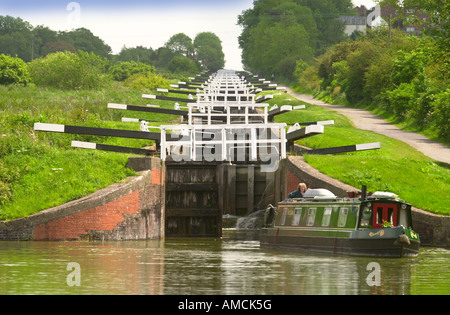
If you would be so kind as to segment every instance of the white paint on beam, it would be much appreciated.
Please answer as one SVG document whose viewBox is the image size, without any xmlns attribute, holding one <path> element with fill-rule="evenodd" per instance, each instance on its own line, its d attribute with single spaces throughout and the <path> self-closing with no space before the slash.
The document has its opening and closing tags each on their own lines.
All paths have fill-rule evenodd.
<svg viewBox="0 0 450 315">
<path fill-rule="evenodd" d="M 372 143 L 368 144 L 362 144 L 356 145 L 356 150 L 359 151 L 372 150 L 381 149 L 381 143 Z"/>
<path fill-rule="evenodd" d="M 84 142 L 76 141 L 72 141 L 72 147 L 77 148 L 88 149 L 95 150 L 97 149 L 97 145 L 96 143 Z"/>
<path fill-rule="evenodd" d="M 127 122 L 140 123 L 140 120 L 135 118 L 129 118 L 123 117 L 122 120 L 122 122 Z"/>
<path fill-rule="evenodd" d="M 121 104 L 109 103 L 108 106 L 109 110 L 110 109 L 127 110 L 128 106 L 123 104 Z"/>
<path fill-rule="evenodd" d="M 328 121 L 321 121 L 317 122 L 317 125 L 321 125 L 323 126 L 330 125 L 334 125 L 335 121 L 334 123 L 334 120 L 330 120 Z"/>
<path fill-rule="evenodd" d="M 60 133 L 64 133 L 65 131 L 65 127 L 64 125 L 52 124 L 39 123 L 35 123 L 34 126 L 34 130 L 39 131 L 53 132 Z"/>
</svg>

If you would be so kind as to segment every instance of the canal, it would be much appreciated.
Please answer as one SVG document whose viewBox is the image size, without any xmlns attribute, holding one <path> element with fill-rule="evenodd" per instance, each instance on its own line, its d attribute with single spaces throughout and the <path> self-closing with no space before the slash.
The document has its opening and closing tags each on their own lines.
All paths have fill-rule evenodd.
<svg viewBox="0 0 450 315">
<path fill-rule="evenodd" d="M 395 295 L 450 294 L 450 250 L 434 248 L 423 248 L 418 258 L 391 259 L 360 258 L 298 252 L 263 250 L 252 232 L 226 230 L 222 239 L 170 239 L 154 241 L 93 243 L 9 242 L 0 242 L 0 295 L 99 295 L 302 295 L 309 294 L 330 295 L 368 295 L 372 294 Z"/>
</svg>

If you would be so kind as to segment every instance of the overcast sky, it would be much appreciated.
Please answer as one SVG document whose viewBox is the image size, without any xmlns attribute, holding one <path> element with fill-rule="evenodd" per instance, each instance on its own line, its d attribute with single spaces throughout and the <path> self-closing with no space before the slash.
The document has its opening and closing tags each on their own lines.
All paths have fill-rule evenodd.
<svg viewBox="0 0 450 315">
<path fill-rule="evenodd" d="M 16 17 L 20 17 L 35 26 L 44 25 L 54 30 L 70 30 L 74 28 L 86 27 L 112 47 L 114 53 L 118 53 L 123 46 L 130 47 L 142 46 L 156 49 L 163 46 L 173 34 L 182 32 L 194 39 L 198 33 L 206 31 L 214 32 L 222 40 L 226 61 L 226 69 L 242 70 L 241 57 L 241 51 L 238 45 L 238 38 L 242 29 L 237 25 L 237 17 L 242 11 L 252 7 L 253 0 L 150 0 L 145 1 L 131 0 L 81 0 L 72 2 L 67 0 L 48 0 L 44 1 L 28 0 L 0 0 L 0 15 L 10 15 Z M 374 6 L 374 2 L 370 0 L 352 0 L 355 5 L 365 4 L 369 9 Z"/>
</svg>

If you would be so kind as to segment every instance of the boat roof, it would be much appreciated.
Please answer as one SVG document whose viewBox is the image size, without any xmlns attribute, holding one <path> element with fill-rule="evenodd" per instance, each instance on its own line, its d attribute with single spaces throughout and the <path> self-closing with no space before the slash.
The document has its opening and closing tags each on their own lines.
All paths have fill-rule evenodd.
<svg viewBox="0 0 450 315">
<path fill-rule="evenodd" d="M 304 198 L 322 198 L 333 199 L 337 197 L 330 191 L 326 189 L 308 189 L 304 194 Z"/>
</svg>

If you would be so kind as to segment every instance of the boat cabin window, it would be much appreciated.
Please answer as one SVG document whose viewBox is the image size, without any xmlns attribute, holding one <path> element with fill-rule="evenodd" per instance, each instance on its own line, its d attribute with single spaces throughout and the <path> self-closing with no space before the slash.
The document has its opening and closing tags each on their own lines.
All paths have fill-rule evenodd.
<svg viewBox="0 0 450 315">
<path fill-rule="evenodd" d="M 310 208 L 308 209 L 307 226 L 314 226 L 315 219 L 317 211 L 317 208 Z"/>
<path fill-rule="evenodd" d="M 295 208 L 294 210 L 294 214 L 292 224 L 294 226 L 299 226 L 302 212 L 302 208 Z"/>
<path fill-rule="evenodd" d="M 410 227 L 411 223 L 410 225 L 409 218 L 409 214 L 407 210 L 407 206 L 404 204 L 403 204 L 399 212 L 399 225 L 403 225 L 405 227 Z"/>
<path fill-rule="evenodd" d="M 281 224 L 283 227 L 286 223 L 286 219 L 288 212 L 288 208 L 284 208 L 283 210 L 283 214 L 281 220 Z"/>
<path fill-rule="evenodd" d="M 350 208 L 344 207 L 340 208 L 340 209 L 338 221 L 338 227 L 345 227 L 346 225 L 349 209 Z"/>
<path fill-rule="evenodd" d="M 382 228 L 385 224 L 385 222 L 392 225 L 393 226 L 397 226 L 397 205 L 395 204 L 375 204 L 374 206 L 373 223 L 373 228 Z"/>
<path fill-rule="evenodd" d="M 331 217 L 332 213 L 332 208 L 325 208 L 324 210 L 324 214 L 322 220 L 322 226 L 325 227 L 329 226 L 330 224 Z"/>
</svg>

